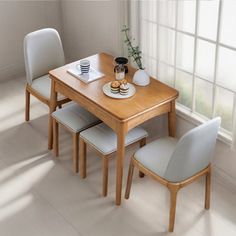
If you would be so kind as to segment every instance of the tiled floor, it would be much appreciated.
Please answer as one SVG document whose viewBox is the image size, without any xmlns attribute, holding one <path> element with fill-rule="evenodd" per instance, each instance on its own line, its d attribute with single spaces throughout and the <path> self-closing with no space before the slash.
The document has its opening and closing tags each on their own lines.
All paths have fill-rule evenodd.
<svg viewBox="0 0 236 236">
<path fill-rule="evenodd" d="M 47 107 L 32 98 L 31 115 L 31 120 L 28 124 L 24 122 L 24 78 L 0 83 L 0 225 L 0 236 L 122 236 L 167 235 L 169 195 L 165 188 L 147 177 L 140 179 L 136 175 L 133 183 L 130 200 L 123 200 L 122 206 L 118 207 L 114 206 L 115 174 L 115 158 L 112 158 L 110 165 L 109 194 L 107 198 L 101 197 L 101 161 L 91 149 L 88 153 L 88 177 L 84 181 L 77 175 L 73 174 L 71 170 L 71 137 L 66 131 L 61 129 L 60 138 L 60 158 L 56 159 L 47 149 Z M 204 211 L 204 183 L 203 179 L 181 190 L 178 197 L 175 231 L 172 235 L 185 236 L 211 236 L 236 236 L 236 192 L 222 185 L 219 180 L 213 178 L 212 206 L 210 211 Z M 124 188 L 126 179 L 129 157 L 137 147 L 133 146 L 127 150 L 126 167 L 124 174 Z"/>
</svg>

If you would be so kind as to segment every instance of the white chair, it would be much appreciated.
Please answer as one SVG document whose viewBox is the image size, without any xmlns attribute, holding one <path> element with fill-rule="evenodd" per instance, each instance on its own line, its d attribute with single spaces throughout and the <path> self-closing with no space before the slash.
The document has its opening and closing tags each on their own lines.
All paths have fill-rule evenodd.
<svg viewBox="0 0 236 236">
<path fill-rule="evenodd" d="M 55 29 L 47 28 L 48 29 L 43 29 L 27 34 L 24 39 L 24 54 L 26 74 L 27 79 L 26 92 L 26 97 L 25 120 L 29 122 L 30 116 L 30 94 L 34 96 L 42 102 L 48 106 L 50 106 L 51 84 L 51 80 L 48 74 L 49 71 L 65 64 L 64 53 L 60 37 L 58 33 Z M 59 108 L 64 103 L 68 102 L 70 100 L 59 95 L 57 106 L 58 104 Z"/>
<path fill-rule="evenodd" d="M 131 186 L 134 167 L 136 167 L 146 175 L 150 176 L 168 188 L 170 192 L 170 206 L 169 227 L 169 231 L 173 233 L 174 227 L 177 193 L 181 188 L 193 182 L 201 176 L 206 175 L 205 207 L 205 209 L 209 209 L 210 205 L 210 195 L 211 161 L 221 120 L 219 116 L 195 128 L 188 132 L 178 141 L 177 139 L 169 137 L 165 138 L 161 138 L 148 144 L 144 147 L 138 150 L 131 159 L 128 176 L 125 197 L 127 199 L 129 198 Z"/>
<path fill-rule="evenodd" d="M 84 178 L 86 177 L 86 144 L 88 144 L 92 147 L 99 153 L 102 158 L 103 164 L 103 194 L 104 198 L 107 194 L 108 186 L 108 170 L 109 158 L 112 153 L 116 152 L 117 148 L 117 138 L 116 134 L 113 130 L 103 123 L 101 123 L 80 133 L 79 143 L 80 147 L 79 153 L 80 163 L 80 169 L 81 177 Z M 127 146 L 137 142 L 139 142 L 141 147 L 145 145 L 148 134 L 144 129 L 140 127 L 136 127 L 128 132 L 126 136 L 125 142 L 125 146 Z"/>
<path fill-rule="evenodd" d="M 72 151 L 73 169 L 74 173 L 78 173 L 78 149 L 79 151 L 78 141 L 79 133 L 84 130 L 101 122 L 97 117 L 93 115 L 89 112 L 81 107 L 77 104 L 73 103 L 69 103 L 62 108 L 52 113 L 53 127 L 53 150 L 55 155 L 58 156 L 59 154 L 59 149 L 58 144 L 59 146 L 58 135 L 58 124 L 62 125 L 69 130 L 72 134 Z"/>
</svg>

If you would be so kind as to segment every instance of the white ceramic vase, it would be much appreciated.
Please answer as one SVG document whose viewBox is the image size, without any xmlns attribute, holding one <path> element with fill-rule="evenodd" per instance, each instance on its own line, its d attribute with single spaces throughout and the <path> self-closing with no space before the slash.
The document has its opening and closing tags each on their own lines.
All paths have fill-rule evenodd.
<svg viewBox="0 0 236 236">
<path fill-rule="evenodd" d="M 138 69 L 135 73 L 133 77 L 133 83 L 140 86 L 147 86 L 150 82 L 150 78 L 146 71 L 143 69 Z"/>
</svg>

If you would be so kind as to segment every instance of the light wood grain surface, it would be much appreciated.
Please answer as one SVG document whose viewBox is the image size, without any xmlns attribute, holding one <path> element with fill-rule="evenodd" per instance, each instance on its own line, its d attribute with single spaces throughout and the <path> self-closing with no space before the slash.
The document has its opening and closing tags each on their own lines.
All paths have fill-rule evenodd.
<svg viewBox="0 0 236 236">
<path fill-rule="evenodd" d="M 93 82 L 89 84 L 86 84 L 78 79 L 72 76 L 66 72 L 68 68 L 74 67 L 78 62 L 78 61 L 67 65 L 49 72 L 50 74 L 59 81 L 64 83 L 71 88 L 72 88 L 77 92 L 83 95 L 97 105 L 101 107 L 108 112 L 112 114 L 121 120 L 126 120 L 147 110 L 157 106 L 164 103 L 177 97 L 178 93 L 175 89 L 171 88 L 155 79 L 151 79 L 151 83 L 147 87 L 135 86 L 137 92 L 133 97 L 126 99 L 119 100 L 110 98 L 105 95 L 102 90 L 103 85 L 108 82 L 115 79 L 115 76 L 113 70 L 113 57 L 104 53 L 102 53 L 87 58 L 90 62 L 93 68 L 100 71 L 106 75 L 105 77 L 99 80 Z M 131 83 L 135 69 L 129 67 L 129 72 L 126 76 L 126 79 Z"/>
</svg>

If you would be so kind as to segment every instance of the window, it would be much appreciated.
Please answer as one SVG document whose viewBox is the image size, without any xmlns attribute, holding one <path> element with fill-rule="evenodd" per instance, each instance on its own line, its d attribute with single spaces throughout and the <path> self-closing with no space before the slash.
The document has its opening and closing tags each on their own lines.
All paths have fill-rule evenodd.
<svg viewBox="0 0 236 236">
<path fill-rule="evenodd" d="M 137 35 L 143 54 L 144 65 L 151 75 L 165 83 L 176 88 L 181 93 L 177 101 L 180 108 L 204 119 L 208 119 L 220 115 L 222 118 L 222 130 L 224 133 L 232 136 L 233 128 L 233 121 L 236 120 L 236 13 L 236 0 L 213 0 L 209 1 L 203 0 L 184 0 L 180 1 L 166 0 L 150 1 L 138 1 L 136 8 L 137 13 L 136 15 L 137 21 L 136 26 L 139 30 Z"/>
</svg>

